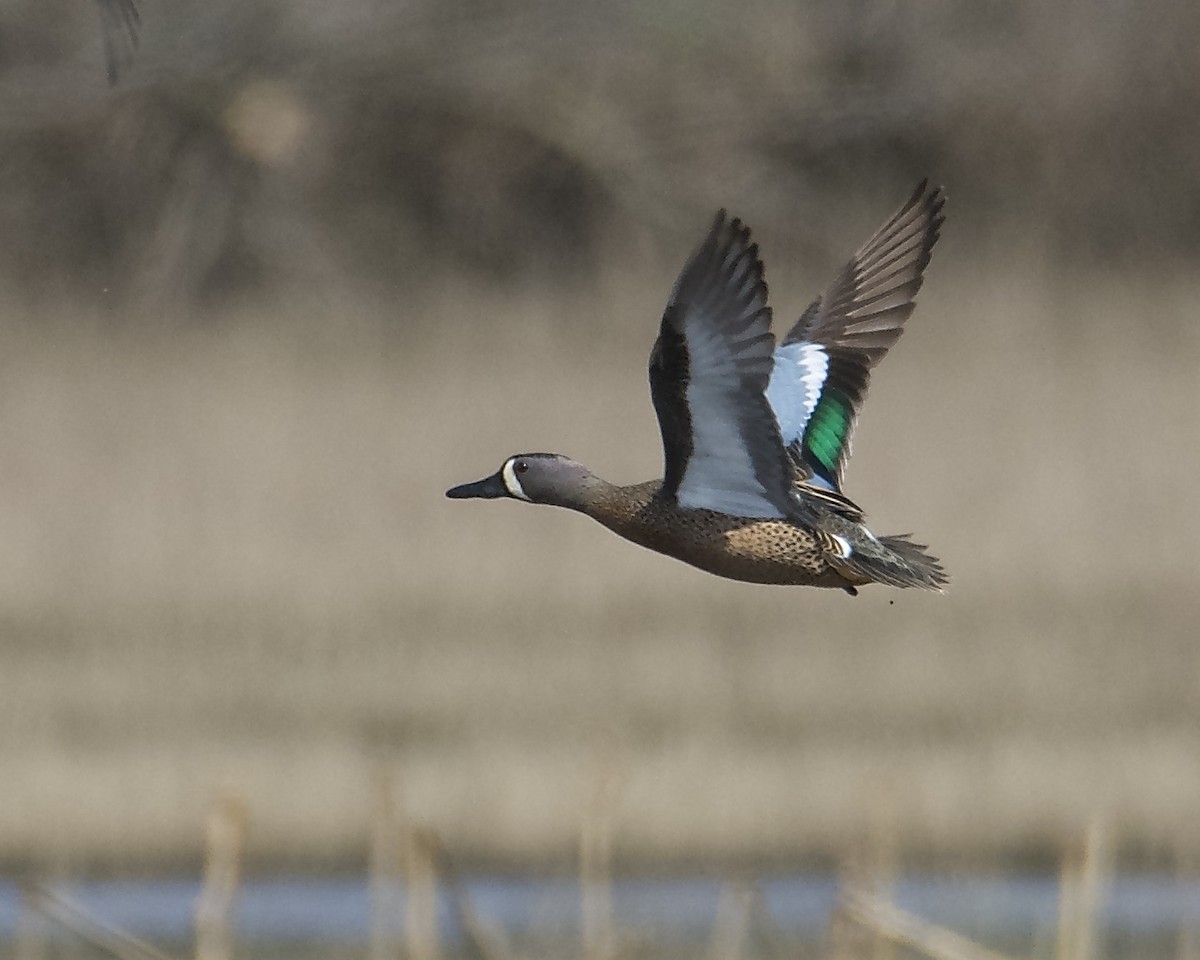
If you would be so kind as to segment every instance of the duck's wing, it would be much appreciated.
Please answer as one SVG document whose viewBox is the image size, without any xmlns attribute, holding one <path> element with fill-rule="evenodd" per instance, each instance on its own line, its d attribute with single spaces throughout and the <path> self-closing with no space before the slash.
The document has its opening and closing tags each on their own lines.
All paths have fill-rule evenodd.
<svg viewBox="0 0 1200 960">
<path fill-rule="evenodd" d="M 794 491 L 799 502 L 805 505 L 817 504 L 853 522 L 860 523 L 865 520 L 864 510 L 839 491 L 832 490 L 820 483 L 816 483 L 800 469 L 796 471 Z"/>
<path fill-rule="evenodd" d="M 870 370 L 898 339 L 911 312 L 942 223 L 943 191 L 923 180 L 910 198 L 853 257 L 824 295 L 808 307 L 776 351 L 767 396 L 779 422 L 781 436 L 802 480 L 840 490 L 845 463 L 850 454 L 851 434 L 867 391 Z"/>
<path fill-rule="evenodd" d="M 651 354 L 649 370 L 652 397 L 662 433 L 665 459 L 663 493 L 685 508 L 704 508 L 732 515 L 759 518 L 787 516 L 790 511 L 791 465 L 765 392 L 773 365 L 774 344 L 762 265 L 747 228 L 720 211 L 706 239 L 682 270 L 662 319 L 660 332 Z"/>
<path fill-rule="evenodd" d="M 140 16 L 135 0 L 96 0 L 101 17 L 108 79 L 110 84 L 115 84 L 126 69 L 131 65 L 139 42 Z"/>
</svg>

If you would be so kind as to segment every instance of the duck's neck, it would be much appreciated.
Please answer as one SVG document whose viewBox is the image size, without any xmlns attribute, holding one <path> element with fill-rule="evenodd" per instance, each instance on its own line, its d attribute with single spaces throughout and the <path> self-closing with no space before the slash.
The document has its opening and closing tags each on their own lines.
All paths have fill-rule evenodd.
<svg viewBox="0 0 1200 960">
<path fill-rule="evenodd" d="M 661 487 L 661 480 L 654 480 L 632 485 L 619 486 L 600 480 L 599 485 L 592 489 L 589 501 L 584 505 L 576 508 L 609 527 L 615 529 L 631 522 L 646 508 L 651 504 Z"/>
<path fill-rule="evenodd" d="M 567 490 L 559 492 L 553 500 L 546 501 L 553 505 L 562 507 L 590 515 L 597 506 L 611 499 L 620 488 L 613 484 L 587 471 Z"/>
</svg>

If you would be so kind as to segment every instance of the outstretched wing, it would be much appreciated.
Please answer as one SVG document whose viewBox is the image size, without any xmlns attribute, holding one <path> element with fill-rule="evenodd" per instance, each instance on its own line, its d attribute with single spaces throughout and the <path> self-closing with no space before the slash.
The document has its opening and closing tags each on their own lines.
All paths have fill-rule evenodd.
<svg viewBox="0 0 1200 960">
<path fill-rule="evenodd" d="M 659 336 L 650 355 L 650 386 L 665 449 L 663 493 L 687 508 L 705 508 L 737 516 L 780 518 L 790 513 L 791 465 L 765 392 L 772 371 L 775 342 L 770 330 L 771 315 L 757 246 L 750 243 L 749 232 L 737 219 L 729 220 L 720 211 L 706 239 L 682 271 L 662 319 Z"/>
<path fill-rule="evenodd" d="M 944 192 L 923 180 L 910 198 L 853 257 L 824 295 L 809 306 L 777 349 L 767 395 L 779 423 L 781 435 L 801 477 L 834 490 L 840 489 L 845 463 L 849 456 L 852 431 L 867 391 L 870 370 L 898 339 L 910 314 L 943 219 Z"/>
</svg>

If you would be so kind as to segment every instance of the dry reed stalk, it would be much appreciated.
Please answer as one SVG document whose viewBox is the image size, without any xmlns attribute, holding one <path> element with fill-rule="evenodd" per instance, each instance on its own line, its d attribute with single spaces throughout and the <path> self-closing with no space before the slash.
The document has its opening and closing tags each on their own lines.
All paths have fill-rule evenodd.
<svg viewBox="0 0 1200 960">
<path fill-rule="evenodd" d="M 850 916 L 839 902 L 830 915 L 825 934 L 825 953 L 833 960 L 857 960 L 865 955 L 865 938 L 862 932 L 854 923 Z"/>
<path fill-rule="evenodd" d="M 19 909 L 14 940 L 14 960 L 44 960 L 48 955 L 46 937 L 46 917 L 39 904 L 39 892 L 35 884 L 22 884 L 20 895 Z"/>
<path fill-rule="evenodd" d="M 203 883 L 196 907 L 194 920 L 196 960 L 230 960 L 233 954 L 232 910 L 241 878 L 241 865 L 245 842 L 247 814 L 244 802 L 237 796 L 226 794 L 218 799 L 208 818 Z"/>
<path fill-rule="evenodd" d="M 759 954 L 769 957 L 786 957 L 793 960 L 796 954 L 796 945 L 794 940 L 782 930 L 770 910 L 765 896 L 759 884 L 755 882 L 751 887 L 749 900 L 748 931 L 750 935 L 750 943 L 759 942 Z"/>
<path fill-rule="evenodd" d="M 172 956 L 143 940 L 95 916 L 84 907 L 62 893 L 37 885 L 32 890 L 29 900 L 31 906 L 47 918 L 57 922 L 90 945 L 119 960 L 175 960 Z"/>
<path fill-rule="evenodd" d="M 1103 822 L 1095 817 L 1089 824 L 1079 849 L 1070 849 L 1064 854 L 1060 875 L 1058 926 L 1056 940 L 1056 960 L 1090 960 L 1095 954 L 1098 926 L 1111 881 L 1111 851 L 1109 834 Z"/>
<path fill-rule="evenodd" d="M 585 812 L 580 835 L 580 873 L 582 936 L 583 957 L 587 960 L 612 960 L 616 952 L 616 935 L 612 891 L 611 860 L 615 810 L 620 788 L 619 779 L 607 765 L 601 772 L 592 801 Z"/>
<path fill-rule="evenodd" d="M 436 841 L 426 832 L 408 823 L 404 829 L 405 895 L 405 914 L 404 935 L 408 960 L 438 960 L 442 955 L 437 904 L 437 878 L 434 851 Z"/>
<path fill-rule="evenodd" d="M 512 960 L 513 952 L 501 928 L 497 925 L 487 921 L 477 913 L 461 878 L 451 859 L 440 842 L 435 836 L 434 852 L 439 875 L 443 878 L 450 895 L 452 908 L 458 923 L 467 936 L 466 955 L 471 960 Z"/>
<path fill-rule="evenodd" d="M 870 934 L 855 919 L 846 908 L 846 902 L 853 889 L 852 874 L 844 864 L 839 871 L 838 884 L 839 895 L 838 901 L 830 915 L 825 936 L 827 954 L 834 960 L 861 960 L 869 954 Z"/>
<path fill-rule="evenodd" d="M 401 834 L 394 795 L 393 774 L 388 764 L 380 763 L 373 770 L 372 792 L 373 800 L 368 856 L 368 877 L 370 900 L 369 960 L 400 960 L 401 946 L 398 935 L 398 920 L 403 914 L 404 906 L 402 894 L 403 882 L 400 865 Z"/>
<path fill-rule="evenodd" d="M 752 886 L 742 883 L 730 883 L 723 888 L 711 930 L 706 960 L 741 960 L 746 939 L 749 932 L 755 890 Z"/>
<path fill-rule="evenodd" d="M 830 920 L 828 939 L 834 957 L 892 960 L 896 943 L 888 937 L 849 919 L 842 909 L 842 901 L 855 891 L 864 892 L 878 902 L 887 903 L 891 897 L 899 867 L 899 848 L 894 812 L 886 800 L 880 800 L 871 808 L 869 827 L 866 839 L 845 855 L 839 863 L 838 884 L 842 897 Z"/>
<path fill-rule="evenodd" d="M 877 795 L 871 810 L 868 845 L 865 852 L 866 868 L 871 879 L 873 892 L 880 902 L 891 902 L 899 869 L 899 843 L 895 812 L 886 792 L 882 791 Z M 894 960 L 896 943 L 888 938 L 877 935 L 874 939 L 871 952 L 872 960 Z"/>
<path fill-rule="evenodd" d="M 1176 960 L 1200 960 L 1200 930 L 1195 923 L 1182 922 L 1178 931 L 1175 954 Z M 1185 854 L 1180 857 L 1177 864 L 1176 878 L 1181 887 L 1194 886 L 1200 879 L 1200 859 L 1194 854 Z"/>
<path fill-rule="evenodd" d="M 984 947 L 957 933 L 926 921 L 870 894 L 848 889 L 842 893 L 838 910 L 846 920 L 896 944 L 907 947 L 935 960 L 1010 960 L 1006 955 Z"/>
</svg>

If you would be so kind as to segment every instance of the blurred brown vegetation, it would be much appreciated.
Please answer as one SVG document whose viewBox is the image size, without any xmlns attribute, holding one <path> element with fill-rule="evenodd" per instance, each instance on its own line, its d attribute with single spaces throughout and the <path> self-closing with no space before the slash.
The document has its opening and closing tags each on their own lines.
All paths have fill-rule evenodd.
<svg viewBox="0 0 1200 960">
<path fill-rule="evenodd" d="M 791 251 L 820 256 L 840 251 L 847 209 L 878 210 L 925 173 L 946 181 L 957 201 L 952 222 L 960 246 L 1010 226 L 1041 256 L 1084 269 L 1192 256 L 1200 243 L 1200 203 L 1190 188 L 1200 144 L 1199 12 L 1182 3 L 1004 4 L 817 2 L 580 4 L 562 0 L 456 3 L 147 3 L 145 41 L 137 68 L 111 96 L 95 63 L 102 50 L 93 7 L 81 0 L 20 0 L 5 8 L 3 202 L 6 225 L 29 242 L 7 245 L 1 265 L 8 286 L 38 297 L 52 279 L 90 302 L 103 287 L 123 314 L 140 295 L 169 298 L 172 308 L 279 289 L 322 268 L 392 289 L 426 282 L 432 269 L 508 284 L 586 279 L 633 231 L 657 246 L 687 241 L 715 204 L 728 203 Z"/>
<path fill-rule="evenodd" d="M 95 8 L 81 0 L 15 0 L 0 11 L 0 305 L 0 767 L 0 857 L 110 866 L 197 857 L 204 812 L 218 791 L 243 796 L 250 808 L 249 856 L 307 861 L 351 858 L 364 848 L 372 768 L 396 769 L 405 808 L 467 859 L 540 864 L 569 853 L 594 791 L 618 782 L 617 860 L 644 867 L 706 858 L 790 862 L 833 855 L 882 819 L 913 855 L 1044 856 L 1099 815 L 1138 856 L 1200 847 L 1200 668 L 1197 539 L 1196 257 L 1200 246 L 1198 6 L 1160 3 L 754 2 L 188 3 L 146 0 L 140 58 L 110 91 Z M 923 174 L 947 184 L 949 218 L 909 333 L 876 376 L 848 484 L 885 533 L 913 529 L 945 559 L 955 580 L 946 598 L 868 591 L 861 598 L 724 583 L 622 543 L 576 517 L 509 504 L 446 504 L 443 488 L 490 472 L 515 449 L 561 449 L 621 482 L 655 476 L 660 450 L 643 372 L 658 313 L 679 265 L 719 204 L 747 219 L 762 242 L 778 316 L 793 317 Z"/>
</svg>

